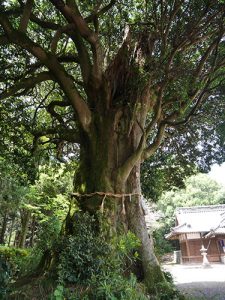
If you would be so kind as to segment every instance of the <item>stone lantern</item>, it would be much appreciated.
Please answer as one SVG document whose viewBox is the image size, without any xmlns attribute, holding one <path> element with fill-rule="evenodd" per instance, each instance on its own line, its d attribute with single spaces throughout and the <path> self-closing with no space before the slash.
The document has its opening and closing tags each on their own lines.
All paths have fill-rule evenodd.
<svg viewBox="0 0 225 300">
<path fill-rule="evenodd" d="M 210 264 L 207 258 L 207 250 L 204 246 L 203 244 L 200 250 L 201 254 L 203 257 L 203 264 L 202 262 L 203 267 L 209 267 L 210 265 Z"/>
</svg>

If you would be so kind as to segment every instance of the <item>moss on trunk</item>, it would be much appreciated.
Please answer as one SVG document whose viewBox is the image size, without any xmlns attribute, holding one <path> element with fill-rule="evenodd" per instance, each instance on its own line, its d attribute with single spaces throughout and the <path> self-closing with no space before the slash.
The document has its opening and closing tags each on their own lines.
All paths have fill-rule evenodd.
<svg viewBox="0 0 225 300">
<path fill-rule="evenodd" d="M 111 228 L 111 232 L 118 233 L 125 232 L 129 230 L 135 234 L 141 242 L 139 254 L 141 262 L 139 267 L 143 270 L 137 270 L 137 275 L 144 274 L 144 280 L 151 293 L 157 282 L 164 282 L 165 279 L 160 269 L 159 264 L 154 254 L 154 248 L 152 240 L 148 234 L 141 204 L 141 195 L 140 180 L 140 161 L 134 165 L 130 174 L 126 181 L 118 181 L 118 171 L 123 162 L 127 160 L 137 147 L 141 140 L 142 132 L 139 128 L 133 129 L 133 134 L 127 135 L 127 124 L 121 120 L 119 132 L 115 130 L 115 114 L 113 119 L 112 116 L 106 120 L 98 120 L 102 124 L 98 124 L 93 127 L 94 134 L 89 136 L 85 135 L 85 142 L 81 149 L 81 166 L 78 180 L 75 184 L 81 188 L 77 189 L 82 193 L 88 194 L 98 192 L 117 194 L 122 194 L 121 197 L 98 196 L 84 197 L 80 197 L 80 205 L 83 210 L 91 211 L 94 213 L 100 210 L 103 210 L 104 215 L 109 221 Z M 134 196 L 130 196 L 122 196 L 124 194 L 130 194 Z M 117 125 L 118 128 L 118 119 L 116 119 Z"/>
</svg>

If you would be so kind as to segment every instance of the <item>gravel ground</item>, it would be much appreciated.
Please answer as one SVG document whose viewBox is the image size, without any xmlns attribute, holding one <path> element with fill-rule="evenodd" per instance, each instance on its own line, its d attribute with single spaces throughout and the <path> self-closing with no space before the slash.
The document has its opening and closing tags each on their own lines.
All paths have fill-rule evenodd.
<svg viewBox="0 0 225 300">
<path fill-rule="evenodd" d="M 172 274 L 175 283 L 178 289 L 194 300 L 197 299 L 225 300 L 225 265 L 221 264 L 213 264 L 208 268 L 204 268 L 200 265 L 163 265 L 164 270 L 168 271 Z"/>
</svg>

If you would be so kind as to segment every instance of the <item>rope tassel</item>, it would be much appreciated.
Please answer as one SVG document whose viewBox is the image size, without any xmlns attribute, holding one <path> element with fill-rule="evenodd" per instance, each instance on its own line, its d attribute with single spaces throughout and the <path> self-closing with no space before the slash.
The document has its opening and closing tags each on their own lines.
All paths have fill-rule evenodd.
<svg viewBox="0 0 225 300">
<path fill-rule="evenodd" d="M 125 202 L 125 198 L 123 195 L 122 200 L 122 214 L 125 215 L 126 215 Z"/>
<path fill-rule="evenodd" d="M 104 202 L 106 198 L 106 194 L 105 194 L 102 201 L 100 208 L 100 211 L 103 215 L 104 209 Z"/>
</svg>

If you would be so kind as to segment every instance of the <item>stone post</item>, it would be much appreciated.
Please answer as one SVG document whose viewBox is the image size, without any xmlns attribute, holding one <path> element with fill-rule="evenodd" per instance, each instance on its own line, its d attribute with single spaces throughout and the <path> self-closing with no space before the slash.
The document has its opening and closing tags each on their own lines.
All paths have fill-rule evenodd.
<svg viewBox="0 0 225 300">
<path fill-rule="evenodd" d="M 210 265 L 210 264 L 207 258 L 207 250 L 204 246 L 203 244 L 200 250 L 201 254 L 203 257 L 203 261 L 202 266 L 205 267 L 209 267 Z"/>
</svg>

